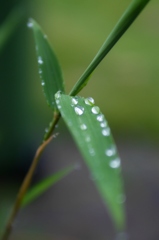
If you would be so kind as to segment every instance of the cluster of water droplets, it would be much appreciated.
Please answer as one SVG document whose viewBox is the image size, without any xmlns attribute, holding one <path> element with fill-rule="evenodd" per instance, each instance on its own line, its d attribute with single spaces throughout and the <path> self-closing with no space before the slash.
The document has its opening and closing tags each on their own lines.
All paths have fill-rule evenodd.
<svg viewBox="0 0 159 240">
<path fill-rule="evenodd" d="M 55 98 L 56 104 L 59 110 L 60 108 L 61 110 L 60 100 L 59 100 L 61 96 L 62 92 L 60 91 L 59 91 L 55 94 Z"/>
</svg>

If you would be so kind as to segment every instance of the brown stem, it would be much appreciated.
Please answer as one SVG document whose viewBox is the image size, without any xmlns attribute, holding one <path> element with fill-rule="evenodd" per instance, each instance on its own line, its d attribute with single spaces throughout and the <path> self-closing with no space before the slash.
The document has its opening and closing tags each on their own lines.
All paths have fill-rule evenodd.
<svg viewBox="0 0 159 240">
<path fill-rule="evenodd" d="M 56 125 L 60 118 L 60 114 L 56 112 L 54 115 L 54 120 L 52 123 L 52 125 L 44 141 L 38 148 L 34 157 L 31 165 L 23 181 L 18 193 L 10 216 L 3 234 L 2 239 L 3 240 L 7 240 L 9 236 L 12 229 L 12 225 L 15 218 L 20 208 L 21 204 L 26 192 L 27 191 L 29 187 L 34 173 L 39 161 L 39 159 L 41 155 L 45 148 L 52 139 L 53 137 L 51 135 Z"/>
</svg>

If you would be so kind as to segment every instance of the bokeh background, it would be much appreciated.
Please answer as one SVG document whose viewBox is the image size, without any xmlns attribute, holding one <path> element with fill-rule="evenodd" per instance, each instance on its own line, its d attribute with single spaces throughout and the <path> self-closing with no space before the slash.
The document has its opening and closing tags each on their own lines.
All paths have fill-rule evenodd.
<svg viewBox="0 0 159 240">
<path fill-rule="evenodd" d="M 8 1 L 2 0 L 0 4 L 0 23 L 2 24 L 11 9 L 20 3 L 24 17 L 12 36 L 7 42 L 0 54 L 0 94 L 1 98 L 0 105 L 1 110 L 0 125 L 0 228 L 1 232 L 15 198 L 16 193 L 34 155 L 35 151 L 42 139 L 44 131 L 52 117 L 51 110 L 47 107 L 42 91 L 39 78 L 32 31 L 27 28 L 28 18 L 32 17 L 41 25 L 48 37 L 60 62 L 65 80 L 66 91 L 68 92 L 86 68 L 130 2 L 126 0 L 119 1 L 103 0 L 44 0 L 24 1 L 12 0 Z M 91 96 L 104 113 L 110 125 L 122 160 L 123 176 L 127 198 L 126 204 L 127 220 L 127 230 L 130 240 L 159 240 L 159 151 L 158 147 L 159 139 L 159 27 L 158 0 L 152 0 L 96 70 L 87 86 L 80 94 L 85 97 Z M 10 240 L 26 240 L 30 239 L 47 240 L 115 240 L 115 231 L 108 213 L 103 204 L 80 154 L 66 128 L 62 120 L 57 130 L 60 134 L 47 148 L 41 159 L 39 166 L 35 174 L 34 182 L 73 163 L 78 163 L 79 168 L 57 184 L 26 208 L 19 213 L 14 225 Z"/>
</svg>

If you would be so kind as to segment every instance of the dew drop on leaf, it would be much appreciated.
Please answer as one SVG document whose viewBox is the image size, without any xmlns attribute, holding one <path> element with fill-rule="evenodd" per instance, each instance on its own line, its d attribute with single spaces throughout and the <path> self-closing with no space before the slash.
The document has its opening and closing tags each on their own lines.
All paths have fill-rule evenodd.
<svg viewBox="0 0 159 240">
<path fill-rule="evenodd" d="M 76 106 L 74 109 L 76 114 L 78 115 L 82 115 L 84 112 L 84 108 L 80 106 Z"/>
<path fill-rule="evenodd" d="M 116 151 L 114 147 L 110 147 L 112 148 L 107 149 L 105 152 L 106 155 L 110 157 L 114 155 L 116 152 Z"/>
<path fill-rule="evenodd" d="M 58 91 L 55 95 L 56 100 L 57 99 L 61 97 L 61 91 Z"/>
<path fill-rule="evenodd" d="M 71 100 L 71 101 L 73 105 L 77 105 L 78 103 L 78 101 L 74 96 Z"/>
<path fill-rule="evenodd" d="M 101 114 L 100 113 L 97 117 L 97 119 L 100 123 L 101 122 L 104 120 L 104 116 Z"/>
<path fill-rule="evenodd" d="M 91 140 L 89 136 L 88 135 L 85 139 L 86 142 L 90 142 Z"/>
<path fill-rule="evenodd" d="M 89 151 L 90 155 L 93 156 L 95 155 L 95 152 L 93 148 L 90 148 Z"/>
<path fill-rule="evenodd" d="M 106 128 L 102 130 L 102 135 L 105 136 L 109 136 L 110 134 L 110 128 Z"/>
<path fill-rule="evenodd" d="M 80 126 L 81 130 L 86 130 L 87 128 L 88 127 L 84 124 L 83 124 Z"/>
<path fill-rule="evenodd" d="M 33 23 L 29 20 L 27 24 L 27 26 L 28 28 L 32 28 L 33 27 Z"/>
<path fill-rule="evenodd" d="M 43 82 L 42 80 L 41 85 L 44 86 L 45 84 L 44 80 Z"/>
<path fill-rule="evenodd" d="M 38 60 L 39 65 L 40 64 L 43 64 L 42 56 L 41 58 L 39 55 Z"/>
<path fill-rule="evenodd" d="M 107 122 L 105 121 L 103 122 L 99 125 L 103 128 L 107 126 Z"/>
<path fill-rule="evenodd" d="M 109 164 L 111 168 L 118 168 L 120 165 L 120 160 L 121 159 L 117 158 L 113 160 L 111 160 Z"/>
<path fill-rule="evenodd" d="M 86 105 L 90 105 L 93 106 L 91 105 L 95 103 L 95 102 L 93 98 L 91 97 L 89 97 L 85 99 L 85 103 Z"/>
<path fill-rule="evenodd" d="M 94 106 L 94 108 L 93 106 L 91 110 L 93 114 L 97 114 L 101 111 L 100 110 L 98 106 Z"/>
</svg>

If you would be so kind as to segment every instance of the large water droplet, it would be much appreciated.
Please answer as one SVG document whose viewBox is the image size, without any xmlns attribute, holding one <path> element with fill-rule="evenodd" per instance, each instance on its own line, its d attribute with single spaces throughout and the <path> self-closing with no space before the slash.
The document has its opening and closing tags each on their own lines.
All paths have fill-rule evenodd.
<svg viewBox="0 0 159 240">
<path fill-rule="evenodd" d="M 103 128 L 107 126 L 107 122 L 105 121 L 103 122 L 99 125 Z"/>
<path fill-rule="evenodd" d="M 87 97 L 89 98 L 86 98 L 84 102 L 85 102 L 85 104 L 89 105 L 93 106 L 91 105 L 95 103 L 95 102 L 93 98 L 91 97 Z"/>
<path fill-rule="evenodd" d="M 81 130 L 86 130 L 87 128 L 88 127 L 84 124 L 83 124 L 80 126 Z"/>
<path fill-rule="evenodd" d="M 56 100 L 57 99 L 61 97 L 61 91 L 58 91 L 55 95 Z"/>
<path fill-rule="evenodd" d="M 43 61 L 41 56 L 38 57 L 38 62 L 39 64 L 43 64 Z"/>
<path fill-rule="evenodd" d="M 97 117 L 97 119 L 100 123 L 101 122 L 104 120 L 104 115 L 103 114 L 99 114 Z"/>
<path fill-rule="evenodd" d="M 113 160 L 111 160 L 109 164 L 111 168 L 118 168 L 120 165 L 120 160 L 121 159 L 117 158 Z"/>
<path fill-rule="evenodd" d="M 77 98 L 73 97 L 71 100 L 71 101 L 73 105 L 77 105 L 78 103 L 78 102 Z"/>
<path fill-rule="evenodd" d="M 84 112 L 84 108 L 80 106 L 76 106 L 74 109 L 76 114 L 78 115 L 82 115 Z"/>
<path fill-rule="evenodd" d="M 114 146 L 110 148 L 105 151 L 105 154 L 110 157 L 114 155 L 116 152 L 116 150 Z"/>
<path fill-rule="evenodd" d="M 97 114 L 101 111 L 100 110 L 98 106 L 94 106 L 94 108 L 93 106 L 91 110 L 93 114 Z"/>
<path fill-rule="evenodd" d="M 105 136 L 109 136 L 110 134 L 110 128 L 106 128 L 102 130 L 102 135 Z"/>
</svg>

